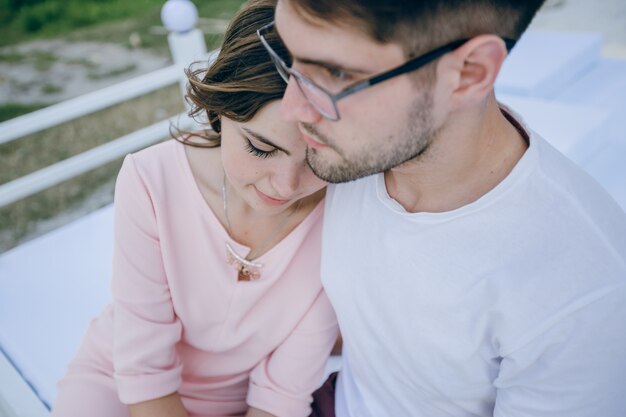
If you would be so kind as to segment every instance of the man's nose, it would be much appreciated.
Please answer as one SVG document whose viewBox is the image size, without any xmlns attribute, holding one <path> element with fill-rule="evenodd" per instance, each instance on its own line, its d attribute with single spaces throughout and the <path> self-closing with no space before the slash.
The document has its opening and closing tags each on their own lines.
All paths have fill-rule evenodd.
<svg viewBox="0 0 626 417">
<path fill-rule="evenodd" d="M 319 122 L 323 117 L 309 102 L 300 89 L 295 78 L 292 75 L 289 80 L 288 84 L 281 103 L 281 113 L 284 120 L 295 122 L 313 124 Z"/>
</svg>

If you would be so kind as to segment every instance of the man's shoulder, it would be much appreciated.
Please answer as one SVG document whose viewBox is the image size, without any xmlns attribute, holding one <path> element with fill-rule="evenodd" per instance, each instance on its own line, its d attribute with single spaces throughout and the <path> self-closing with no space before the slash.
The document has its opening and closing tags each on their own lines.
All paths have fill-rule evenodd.
<svg viewBox="0 0 626 417">
<path fill-rule="evenodd" d="M 537 172 L 545 182 L 547 186 L 552 188 L 560 194 L 564 195 L 568 195 L 575 199 L 579 199 L 594 198 L 599 200 L 601 205 L 613 205 L 614 201 L 603 187 L 588 173 L 580 166 L 571 160 L 555 148 L 547 141 L 537 134 L 533 134 L 533 143 L 537 157 L 537 162 L 536 166 Z"/>
<path fill-rule="evenodd" d="M 379 180 L 379 176 L 384 175 L 380 173 L 343 183 L 333 184 L 329 184 L 327 188 L 327 205 L 331 204 L 335 204 L 339 202 L 349 205 L 359 204 L 359 200 L 375 194 L 376 192 L 376 185 Z"/>
<path fill-rule="evenodd" d="M 537 199 L 541 199 L 539 206 L 543 212 L 536 214 L 541 218 L 549 222 L 576 230 L 580 233 L 592 233 L 604 240 L 608 240 L 608 244 L 615 245 L 621 249 L 621 258 L 626 258 L 626 215 L 620 206 L 598 182 L 579 166 L 560 153 L 540 137 L 536 137 L 538 161 L 534 181 Z"/>
</svg>

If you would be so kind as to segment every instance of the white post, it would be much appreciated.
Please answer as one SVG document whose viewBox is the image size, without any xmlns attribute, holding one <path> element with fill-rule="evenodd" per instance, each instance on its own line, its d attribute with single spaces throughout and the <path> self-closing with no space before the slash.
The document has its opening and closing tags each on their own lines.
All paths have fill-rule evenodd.
<svg viewBox="0 0 626 417">
<path fill-rule="evenodd" d="M 161 18 L 164 25 L 169 30 L 168 41 L 174 63 L 180 68 L 181 74 L 180 86 L 183 99 L 186 93 L 186 89 L 187 81 L 183 71 L 194 61 L 206 61 L 208 57 L 206 45 L 202 31 L 195 28 L 198 18 L 198 12 L 196 6 L 189 0 L 168 0 L 163 6 L 161 10 Z M 185 108 L 188 109 L 188 105 L 185 101 Z"/>
</svg>

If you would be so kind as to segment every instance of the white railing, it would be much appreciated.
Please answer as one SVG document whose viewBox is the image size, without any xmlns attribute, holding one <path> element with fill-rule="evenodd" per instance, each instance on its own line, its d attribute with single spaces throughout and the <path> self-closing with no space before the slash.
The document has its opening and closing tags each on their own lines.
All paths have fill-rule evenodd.
<svg viewBox="0 0 626 417">
<path fill-rule="evenodd" d="M 162 19 L 169 32 L 168 41 L 174 62 L 174 65 L 141 76 L 13 119 L 0 124 L 0 145 L 69 121 L 146 94 L 172 84 L 179 82 L 181 90 L 184 96 L 186 79 L 182 70 L 193 61 L 212 59 L 216 53 L 208 54 L 201 30 L 193 29 L 197 20 L 197 13 L 191 2 L 179 0 L 168 0 L 162 10 Z M 0 208 L 94 169 L 134 151 L 141 149 L 167 137 L 172 123 L 184 130 L 193 128 L 194 122 L 183 113 L 166 120 L 162 121 L 27 175 L 4 184 L 0 185 Z"/>
<path fill-rule="evenodd" d="M 172 122 L 176 122 L 181 129 L 188 129 L 193 126 L 190 119 L 183 113 L 170 119 L 162 121 L 119 138 L 27 175 L 4 184 L 0 185 L 0 208 L 98 167 L 123 156 L 127 153 L 141 149 L 167 137 Z M 179 81 L 181 72 L 180 68 L 176 65 L 73 99 L 49 107 L 8 121 L 0 124 L 0 143 L 6 143 L 24 136 L 80 117 L 145 94 Z"/>
<path fill-rule="evenodd" d="M 0 145 L 22 137 L 78 118 L 143 95 L 178 82 L 181 77 L 180 68 L 176 64 L 145 75 L 128 80 L 76 98 L 71 99 L 25 115 L 0 123 Z"/>
<path fill-rule="evenodd" d="M 184 113 L 139 130 L 17 179 L 0 186 L 0 208 L 108 163 L 129 153 L 144 148 L 168 136 L 172 122 L 182 129 L 190 129 L 194 123 Z M 140 96 L 178 82 L 181 78 L 181 69 L 177 64 L 70 100 L 16 118 L 0 124 L 0 144 L 5 143 L 86 115 Z"/>
<path fill-rule="evenodd" d="M 193 120 L 188 118 L 184 113 L 152 125 L 116 139 L 103 145 L 99 146 L 27 175 L 0 186 L 0 207 L 5 206 L 26 197 L 101 166 L 117 159 L 131 152 L 142 149 L 168 136 L 172 124 L 183 130 L 190 129 L 193 125 Z"/>
</svg>

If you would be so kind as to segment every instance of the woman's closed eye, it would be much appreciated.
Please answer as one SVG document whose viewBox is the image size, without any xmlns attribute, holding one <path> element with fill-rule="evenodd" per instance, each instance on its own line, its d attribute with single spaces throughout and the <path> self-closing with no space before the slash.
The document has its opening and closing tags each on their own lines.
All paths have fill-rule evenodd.
<svg viewBox="0 0 626 417">
<path fill-rule="evenodd" d="M 267 158 L 272 156 L 279 150 L 262 143 L 257 144 L 253 144 L 253 140 L 244 135 L 243 138 L 244 138 L 246 150 L 250 153 L 258 157 L 263 158 Z"/>
</svg>

